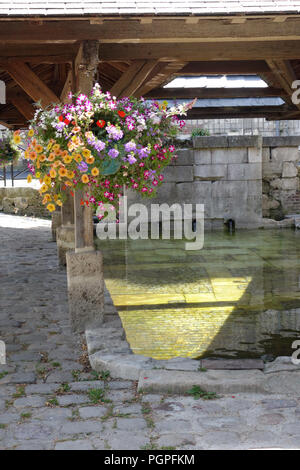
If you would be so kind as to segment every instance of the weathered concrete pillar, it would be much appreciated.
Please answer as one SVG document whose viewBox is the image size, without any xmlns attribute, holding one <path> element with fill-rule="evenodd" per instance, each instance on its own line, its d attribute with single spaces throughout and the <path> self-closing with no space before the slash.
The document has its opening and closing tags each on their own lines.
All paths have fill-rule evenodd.
<svg viewBox="0 0 300 470">
<path fill-rule="evenodd" d="M 62 220 L 61 211 L 54 211 L 52 214 L 52 225 L 51 223 L 52 239 L 54 241 L 56 241 L 56 233 L 57 229 L 61 226 Z"/>
<path fill-rule="evenodd" d="M 79 253 L 69 251 L 66 255 L 67 261 L 68 290 L 69 306 L 72 327 L 74 331 L 80 332 L 84 331 L 86 325 L 92 322 L 102 323 L 104 314 L 104 286 L 103 275 L 102 254 L 98 251 L 87 251 Z"/>
<path fill-rule="evenodd" d="M 94 249 L 92 211 L 90 207 L 82 206 L 80 202 L 84 195 L 83 191 L 75 190 L 74 204 L 75 236 L 75 252 L 66 252 L 68 284 L 69 308 L 72 326 L 74 331 L 82 332 L 88 323 L 97 321 L 98 324 L 103 322 L 104 310 L 104 288 L 102 258 L 102 254 Z M 76 91 L 87 94 L 91 91 L 93 85 L 94 77 L 98 67 L 99 59 L 98 53 L 99 45 L 98 41 L 82 41 L 77 57 L 75 61 Z"/>
</svg>

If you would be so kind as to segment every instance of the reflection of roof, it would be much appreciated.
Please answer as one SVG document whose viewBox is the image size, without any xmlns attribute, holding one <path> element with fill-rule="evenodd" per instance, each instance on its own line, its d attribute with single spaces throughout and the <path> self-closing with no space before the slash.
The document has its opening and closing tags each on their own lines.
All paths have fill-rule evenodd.
<svg viewBox="0 0 300 470">
<path fill-rule="evenodd" d="M 98 14 L 103 16 L 107 15 L 111 16 L 118 15 L 141 15 L 145 14 L 156 15 L 188 15 L 241 14 L 300 13 L 300 0 L 267 0 L 263 1 L 259 0 L 253 0 L 245 2 L 244 0 L 213 0 L 153 0 L 149 1 L 145 0 L 138 1 L 130 0 L 109 0 L 105 1 L 85 0 L 71 0 L 67 1 L 49 0 L 45 2 L 34 0 L 0 0 L 0 15 L 22 16 L 43 15 L 66 16 Z"/>
<path fill-rule="evenodd" d="M 217 76 L 213 76 L 185 77 L 178 77 L 173 80 L 167 84 L 164 88 L 232 88 L 249 88 L 247 87 L 256 88 L 263 88 L 268 86 L 261 78 L 255 75 L 246 76 L 242 75 L 223 75 Z"/>
<path fill-rule="evenodd" d="M 265 98 L 231 98 L 209 99 L 198 99 L 194 106 L 195 108 L 218 107 L 234 107 L 257 106 L 280 106 L 285 103 L 281 98 L 273 97 L 267 97 Z M 167 99 L 169 106 L 173 106 L 175 104 L 182 104 L 188 102 L 192 100 L 186 99 L 171 100 Z M 163 102 L 163 100 L 159 100 L 157 101 Z"/>
</svg>

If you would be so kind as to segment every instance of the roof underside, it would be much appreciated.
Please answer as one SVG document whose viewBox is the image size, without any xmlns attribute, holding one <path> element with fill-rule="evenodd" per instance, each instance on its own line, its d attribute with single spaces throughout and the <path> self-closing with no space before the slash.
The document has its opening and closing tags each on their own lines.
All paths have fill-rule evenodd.
<svg viewBox="0 0 300 470">
<path fill-rule="evenodd" d="M 300 119 L 300 104 L 292 102 L 293 82 L 300 79 L 300 1 L 246 1 L 238 0 L 216 1 L 128 1 L 124 0 L 95 2 L 91 0 L 82 2 L 50 0 L 45 2 L 21 0 L 6 2 L 0 0 L 0 80 L 5 81 L 7 93 L 7 105 L 0 105 L 0 122 L 12 127 L 24 126 L 33 114 L 33 104 L 43 96 L 47 103 L 65 99 L 67 90 L 71 87 L 71 69 L 82 41 L 99 41 L 100 47 L 97 80 L 105 91 L 111 91 L 114 96 L 143 96 L 147 98 L 187 101 L 196 97 L 198 101 L 189 114 L 189 118 L 264 117 L 271 119 Z M 170 83 L 176 77 L 201 77 L 199 85 L 176 87 Z M 219 76 L 232 76 L 230 87 L 217 85 Z M 260 77 L 266 83 L 266 87 L 257 86 L 253 76 Z M 202 85 L 211 76 L 215 77 L 212 86 Z M 240 84 L 240 75 L 248 77 L 248 84 Z"/>
<path fill-rule="evenodd" d="M 14 0 L 10 1 L 0 1 L 0 15 L 22 16 L 41 15 L 49 16 L 54 15 L 70 16 L 79 15 L 101 15 L 105 16 L 126 15 L 166 15 L 170 16 L 179 15 L 185 16 L 192 15 L 204 15 L 208 16 L 215 15 L 249 14 L 256 15 L 264 14 L 285 13 L 296 14 L 300 12 L 300 1 L 296 0 L 269 0 L 264 1 L 256 0 L 250 0 L 246 1 L 242 0 L 190 0 L 153 0 L 149 1 L 117 0 L 100 1 L 84 0 L 77 1 L 73 0 L 62 2 L 55 0 L 49 0 L 45 2 L 30 0 Z"/>
</svg>

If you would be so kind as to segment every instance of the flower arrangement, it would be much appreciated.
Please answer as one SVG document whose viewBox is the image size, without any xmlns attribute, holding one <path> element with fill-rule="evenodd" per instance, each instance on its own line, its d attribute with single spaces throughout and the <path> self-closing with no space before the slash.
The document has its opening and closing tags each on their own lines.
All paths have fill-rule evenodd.
<svg viewBox="0 0 300 470">
<path fill-rule="evenodd" d="M 11 131 L 6 131 L 0 138 L 0 165 L 5 165 L 13 163 L 17 161 L 20 157 L 20 152 L 17 145 L 21 142 L 21 137 L 13 134 Z"/>
<path fill-rule="evenodd" d="M 84 196 L 81 200 L 81 204 L 91 206 L 96 210 L 100 220 L 104 215 L 104 205 L 109 204 L 118 210 L 120 197 L 124 187 L 131 188 L 140 193 L 145 197 L 151 197 L 163 180 L 162 171 L 175 156 L 175 147 L 170 143 L 184 123 L 177 115 L 185 115 L 187 110 L 193 106 L 194 102 L 167 110 L 167 103 L 160 104 L 143 99 L 125 98 L 118 100 L 109 93 L 103 93 L 96 83 L 89 97 L 83 94 L 69 94 L 70 103 L 37 110 L 26 137 L 27 143 L 25 154 L 31 173 L 28 178 L 29 183 L 34 175 L 42 185 L 40 191 L 45 205 L 50 212 L 63 205 L 68 189 L 73 197 L 75 189 L 83 190 Z M 15 131 L 15 138 L 20 138 L 20 131 Z"/>
</svg>

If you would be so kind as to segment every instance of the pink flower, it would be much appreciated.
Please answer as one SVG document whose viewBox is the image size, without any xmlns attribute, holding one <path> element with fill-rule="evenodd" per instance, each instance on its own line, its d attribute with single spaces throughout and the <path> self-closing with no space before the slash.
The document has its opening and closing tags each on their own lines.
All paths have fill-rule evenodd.
<svg viewBox="0 0 300 470">
<path fill-rule="evenodd" d="M 163 175 L 159 175 L 159 177 L 158 177 L 160 181 L 163 181 L 164 180 L 164 176 Z"/>
<path fill-rule="evenodd" d="M 158 181 L 154 179 L 152 183 L 155 187 L 156 186 L 158 185 Z"/>
</svg>

